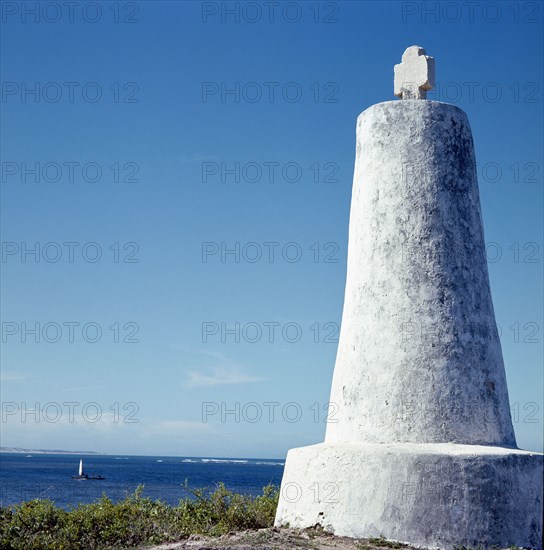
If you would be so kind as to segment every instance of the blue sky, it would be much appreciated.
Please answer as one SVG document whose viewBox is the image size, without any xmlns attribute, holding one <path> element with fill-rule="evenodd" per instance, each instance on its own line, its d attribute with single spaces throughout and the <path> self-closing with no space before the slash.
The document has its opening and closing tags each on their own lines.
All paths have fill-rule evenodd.
<svg viewBox="0 0 544 550">
<path fill-rule="evenodd" d="M 2 446 L 78 449 L 130 454 L 283 457 L 289 448 L 322 441 L 343 301 L 347 237 L 357 115 L 372 104 L 393 99 L 393 68 L 408 45 L 420 44 L 437 60 L 437 88 L 428 98 L 455 103 L 468 113 L 474 135 L 493 298 L 502 341 L 518 446 L 541 451 L 543 414 L 542 220 L 542 30 L 543 6 L 539 3 L 346 2 L 258 4 L 254 2 L 107 2 L 78 4 L 70 14 L 62 2 L 41 3 L 38 15 L 31 12 L 35 2 L 2 4 L 2 346 Z"/>
</svg>

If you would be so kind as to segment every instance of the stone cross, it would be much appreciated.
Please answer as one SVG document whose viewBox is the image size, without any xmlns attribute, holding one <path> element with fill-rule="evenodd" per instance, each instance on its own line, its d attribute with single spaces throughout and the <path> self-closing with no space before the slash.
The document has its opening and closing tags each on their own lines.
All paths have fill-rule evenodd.
<svg viewBox="0 0 544 550">
<path fill-rule="evenodd" d="M 402 56 L 402 62 L 394 66 L 394 95 L 403 99 L 426 99 L 426 92 L 435 87 L 435 67 L 434 58 L 426 55 L 425 49 L 419 46 L 415 45 L 407 48 Z"/>
</svg>

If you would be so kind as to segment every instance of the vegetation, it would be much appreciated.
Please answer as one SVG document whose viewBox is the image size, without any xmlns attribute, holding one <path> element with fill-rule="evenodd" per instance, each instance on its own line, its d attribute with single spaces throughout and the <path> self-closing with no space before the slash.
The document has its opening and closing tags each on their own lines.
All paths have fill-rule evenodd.
<svg viewBox="0 0 544 550">
<path fill-rule="evenodd" d="M 143 496 L 143 485 L 119 502 L 115 503 L 105 496 L 91 504 L 81 504 L 69 510 L 60 509 L 50 500 L 34 500 L 12 507 L 0 507 L 0 550 L 92 550 L 128 548 L 144 544 L 154 544 L 180 540 L 192 534 L 219 535 L 236 530 L 272 527 L 279 494 L 278 488 L 272 485 L 265 486 L 261 495 L 254 497 L 230 492 L 222 483 L 213 491 L 193 490 L 193 498 L 182 499 L 177 506 L 170 506 L 159 500 L 154 501 Z"/>
<path fill-rule="evenodd" d="M 386 548 L 399 549 L 407 546 L 408 545 L 399 542 L 386 540 L 383 536 L 378 538 L 370 538 L 367 543 L 360 543 L 358 547 L 361 550 L 374 550 L 377 548 Z"/>
<path fill-rule="evenodd" d="M 143 545 L 179 541 L 193 535 L 217 536 L 236 531 L 245 531 L 249 538 L 247 543 L 267 542 L 267 533 L 261 532 L 252 535 L 248 530 L 272 527 L 278 502 L 279 488 L 272 485 L 265 486 L 261 495 L 254 497 L 231 492 L 221 483 L 213 491 L 201 489 L 191 491 L 193 497 L 180 500 L 177 506 L 171 506 L 160 500 L 152 500 L 143 496 L 143 486 L 138 487 L 134 493 L 115 503 L 105 496 L 90 504 L 81 504 L 68 510 L 59 508 L 50 500 L 37 499 L 14 506 L 0 508 L 0 550 L 112 550 L 133 548 Z M 380 537 L 354 543 L 359 550 L 408 549 L 412 547 Z M 289 548 L 313 548 L 312 539 L 326 534 L 322 527 L 317 525 L 305 531 L 305 536 L 298 538 L 288 535 Z M 454 546 L 452 550 L 475 550 L 464 546 Z M 513 545 L 509 550 L 523 550 Z"/>
</svg>

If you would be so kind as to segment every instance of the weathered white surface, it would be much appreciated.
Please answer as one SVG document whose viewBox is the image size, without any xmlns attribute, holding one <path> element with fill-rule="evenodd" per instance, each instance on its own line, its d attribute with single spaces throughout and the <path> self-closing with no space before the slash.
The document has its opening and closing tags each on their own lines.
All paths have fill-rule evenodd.
<svg viewBox="0 0 544 550">
<path fill-rule="evenodd" d="M 287 459 L 275 524 L 305 527 L 318 523 L 340 535 L 367 537 L 380 535 L 405 542 L 447 548 L 454 544 L 486 547 L 496 544 L 542 548 L 542 455 L 516 450 L 501 349 L 490 295 L 472 137 L 466 114 L 455 106 L 425 100 L 387 102 L 374 105 L 358 116 L 357 145 L 350 220 L 347 277 L 341 332 L 330 400 L 336 412 L 328 422 L 325 444 L 290 450 Z"/>
<path fill-rule="evenodd" d="M 515 446 L 501 349 L 490 292 L 471 132 L 465 113 L 455 106 L 432 101 L 397 101 L 375 104 L 360 115 L 357 122 L 357 146 L 350 219 L 347 278 L 342 323 L 330 402 L 338 405 L 337 422 L 327 424 L 326 442 L 353 441 L 380 443 L 413 442 L 447 442 Z"/>
<path fill-rule="evenodd" d="M 435 87 L 435 67 L 434 58 L 426 55 L 425 49 L 416 45 L 406 49 L 402 57 L 401 63 L 394 66 L 394 95 L 403 99 L 425 99 L 427 91 Z"/>
<path fill-rule="evenodd" d="M 538 549 L 542 548 L 542 456 L 524 451 L 497 447 L 443 444 L 324 444 L 290 450 L 288 454 L 276 520 L 277 525 L 288 524 L 292 527 L 305 527 L 318 524 L 340 536 L 363 537 L 384 537 L 402 542 L 451 549 L 455 544 L 475 548 L 495 545 L 505 548 L 515 545 Z"/>
</svg>

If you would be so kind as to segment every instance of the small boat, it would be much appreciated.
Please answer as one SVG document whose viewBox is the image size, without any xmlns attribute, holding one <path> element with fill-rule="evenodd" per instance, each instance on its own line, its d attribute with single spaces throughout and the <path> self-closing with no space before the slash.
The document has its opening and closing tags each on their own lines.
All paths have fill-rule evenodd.
<svg viewBox="0 0 544 550">
<path fill-rule="evenodd" d="M 77 476 L 72 476 L 73 479 L 82 480 L 103 480 L 106 478 L 100 475 L 88 474 L 83 472 L 83 462 L 81 458 L 79 465 L 79 469 L 78 474 Z"/>
</svg>

